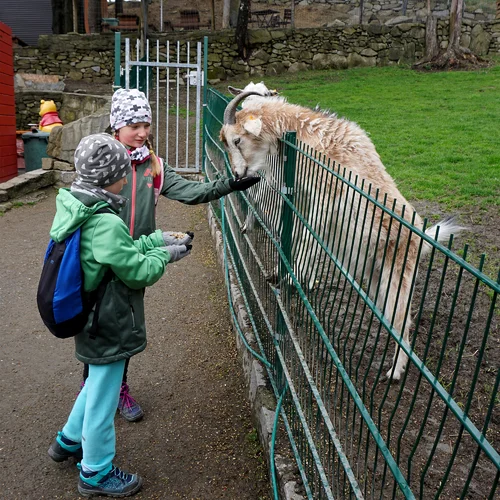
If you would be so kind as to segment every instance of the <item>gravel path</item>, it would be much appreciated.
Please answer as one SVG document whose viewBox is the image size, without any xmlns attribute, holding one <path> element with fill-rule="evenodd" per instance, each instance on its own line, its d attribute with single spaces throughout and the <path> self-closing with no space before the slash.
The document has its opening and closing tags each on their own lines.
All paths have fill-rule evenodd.
<svg viewBox="0 0 500 500">
<path fill-rule="evenodd" d="M 266 468 L 253 427 L 231 326 L 222 275 L 216 263 L 203 205 L 192 207 L 162 199 L 158 209 L 158 227 L 171 230 L 194 230 L 195 236 L 193 252 L 188 258 L 169 266 L 166 275 L 145 293 L 149 345 L 145 351 L 131 360 L 129 374 L 131 392 L 146 410 L 143 422 L 130 424 L 117 415 L 117 465 L 144 476 L 144 489 L 135 499 L 270 499 L 270 491 Z M 48 241 L 48 233 L 55 210 L 55 189 L 44 191 L 41 202 L 12 209 L 0 218 L 0 316 L 2 320 L 0 359 L 0 495 L 2 499 L 79 499 L 76 487 L 78 472 L 73 462 L 56 464 L 47 456 L 47 449 L 57 430 L 61 428 L 72 406 L 81 378 L 81 365 L 74 357 L 72 340 L 58 340 L 45 330 L 37 312 L 35 299 L 42 258 Z"/>
</svg>

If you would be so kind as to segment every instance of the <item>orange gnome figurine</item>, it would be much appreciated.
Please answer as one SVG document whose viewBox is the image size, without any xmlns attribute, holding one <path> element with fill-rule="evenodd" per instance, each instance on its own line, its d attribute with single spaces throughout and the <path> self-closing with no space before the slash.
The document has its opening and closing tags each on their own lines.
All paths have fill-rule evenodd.
<svg viewBox="0 0 500 500">
<path fill-rule="evenodd" d="M 39 130 L 45 132 L 50 132 L 53 128 L 58 126 L 62 126 L 63 124 L 57 112 L 57 109 L 54 101 L 52 100 L 44 101 L 46 100 L 41 100 L 40 110 L 39 114 L 42 118 L 39 124 Z"/>
</svg>

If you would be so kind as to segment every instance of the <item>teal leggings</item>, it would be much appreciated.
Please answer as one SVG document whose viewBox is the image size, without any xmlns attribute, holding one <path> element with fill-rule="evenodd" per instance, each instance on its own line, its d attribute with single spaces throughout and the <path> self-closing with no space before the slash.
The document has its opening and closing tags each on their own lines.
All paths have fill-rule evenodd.
<svg viewBox="0 0 500 500">
<path fill-rule="evenodd" d="M 77 398 L 67 421 L 62 430 L 65 437 L 73 441 L 82 443 L 83 455 L 82 464 L 85 468 L 98 472 L 108 468 L 115 455 L 115 448 L 116 440 L 114 422 L 124 372 L 125 360 L 121 360 L 113 363 L 102 365 L 89 365 L 89 374 L 85 384 Z"/>
</svg>

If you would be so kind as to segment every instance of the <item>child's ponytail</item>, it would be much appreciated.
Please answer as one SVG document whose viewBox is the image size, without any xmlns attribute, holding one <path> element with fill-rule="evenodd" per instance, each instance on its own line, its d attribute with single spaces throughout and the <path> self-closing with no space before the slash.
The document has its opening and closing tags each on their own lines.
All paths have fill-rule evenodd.
<svg viewBox="0 0 500 500">
<path fill-rule="evenodd" d="M 151 165 L 153 177 L 155 177 L 161 173 L 161 168 L 162 168 L 159 160 L 152 148 L 151 144 L 149 140 L 150 139 L 146 139 L 145 144 L 146 146 L 149 150 L 151 157 Z"/>
</svg>

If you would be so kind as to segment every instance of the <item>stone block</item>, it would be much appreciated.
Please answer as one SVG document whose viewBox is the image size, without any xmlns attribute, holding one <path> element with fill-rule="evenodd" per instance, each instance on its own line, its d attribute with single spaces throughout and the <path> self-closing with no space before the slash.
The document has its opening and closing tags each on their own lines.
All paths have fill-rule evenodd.
<svg viewBox="0 0 500 500">
<path fill-rule="evenodd" d="M 47 153 L 54 158 L 65 162 L 72 163 L 75 149 L 82 138 L 88 135 L 92 134 L 105 132 L 109 125 L 109 113 L 97 114 L 84 117 L 78 120 L 56 128 L 51 132 L 47 149 Z"/>
<path fill-rule="evenodd" d="M 46 75 L 23 73 L 18 72 L 15 76 L 15 86 L 16 90 L 52 91 L 64 91 L 65 85 L 60 76 L 56 75 Z"/>
<path fill-rule="evenodd" d="M 45 170 L 50 170 L 53 168 L 54 160 L 53 158 L 45 157 L 47 158 L 42 158 L 42 169 Z"/>
<path fill-rule="evenodd" d="M 8 196 L 8 192 L 4 189 L 0 189 L 0 202 L 4 202 L 8 201 L 9 197 Z"/>
<path fill-rule="evenodd" d="M 295 62 L 288 68 L 288 72 L 291 73 L 300 73 L 308 70 L 309 68 L 307 64 L 303 62 Z"/>
<path fill-rule="evenodd" d="M 54 170 L 63 171 L 75 171 L 74 164 L 62 161 L 56 160 L 53 165 Z"/>
<path fill-rule="evenodd" d="M 55 182 L 57 186 L 68 186 L 72 184 L 76 178 L 76 174 L 77 175 L 75 171 L 54 171 L 54 176 Z"/>
<path fill-rule="evenodd" d="M 354 52 L 350 54 L 347 58 L 347 64 L 348 68 L 357 67 L 365 67 L 376 66 L 376 57 L 364 57 Z"/>
<path fill-rule="evenodd" d="M 267 65 L 265 72 L 267 76 L 272 76 L 281 74 L 285 71 L 285 67 L 283 63 L 279 62 L 274 62 Z"/>
</svg>

